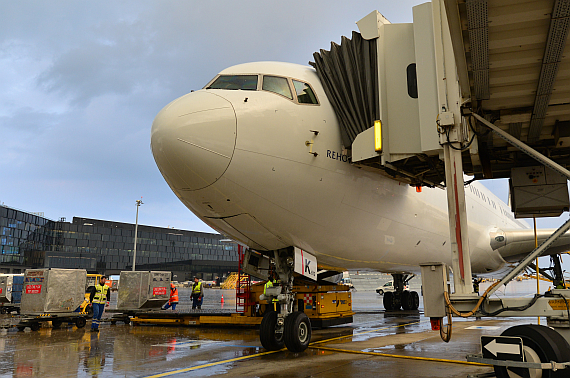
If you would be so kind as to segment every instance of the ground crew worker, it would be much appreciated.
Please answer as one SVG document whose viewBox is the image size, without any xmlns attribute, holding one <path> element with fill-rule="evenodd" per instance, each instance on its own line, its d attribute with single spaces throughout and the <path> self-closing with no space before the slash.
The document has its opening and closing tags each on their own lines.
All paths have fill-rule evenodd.
<svg viewBox="0 0 570 378">
<path fill-rule="evenodd" d="M 202 282 L 199 281 L 198 277 L 194 277 L 194 283 L 192 289 L 192 301 L 193 299 L 192 309 L 197 309 L 195 308 L 201 309 L 201 307 L 203 300 L 203 295 L 204 297 L 203 291 Z"/>
<path fill-rule="evenodd" d="M 91 327 L 91 332 L 99 332 L 99 326 L 101 318 L 105 308 L 109 306 L 110 298 L 110 292 L 109 288 L 106 284 L 106 277 L 102 276 L 99 282 L 94 286 L 94 290 L 92 290 L 90 297 L 90 302 L 93 308 L 93 315 Z"/>
<path fill-rule="evenodd" d="M 267 296 L 266 292 L 267 288 L 275 286 L 274 285 L 274 281 L 276 284 L 276 281 L 272 273 L 270 273 L 268 279 L 268 280 L 264 286 L 264 290 L 263 293 L 266 297 Z M 272 300 L 273 306 L 267 306 L 271 309 L 269 310 L 279 311 L 278 305 L 278 299 L 274 297 Z"/>
<path fill-rule="evenodd" d="M 171 307 L 173 311 L 174 310 L 176 309 L 176 305 L 178 304 L 179 300 L 178 291 L 174 284 L 172 283 L 170 284 L 171 288 L 169 301 L 164 308 L 165 310 Z"/>
</svg>

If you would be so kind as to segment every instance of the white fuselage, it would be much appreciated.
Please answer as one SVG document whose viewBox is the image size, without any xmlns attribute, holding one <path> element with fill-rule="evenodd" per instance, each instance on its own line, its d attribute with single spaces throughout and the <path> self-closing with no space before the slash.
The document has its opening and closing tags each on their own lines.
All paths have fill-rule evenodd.
<svg viewBox="0 0 570 378">
<path fill-rule="evenodd" d="M 201 219 L 213 228 L 258 250 L 271 250 L 295 246 L 314 254 L 322 268 L 342 270 L 351 269 L 369 269 L 387 272 L 418 272 L 420 263 L 436 261 L 451 262 L 450 244 L 446 194 L 444 190 L 425 188 L 419 193 L 414 188 L 378 174 L 351 165 L 342 145 L 338 122 L 314 70 L 308 67 L 279 63 L 251 63 L 226 69 L 222 74 L 242 74 L 277 75 L 309 82 L 319 100 L 319 105 L 300 104 L 275 93 L 262 90 L 239 90 L 205 89 L 191 93 L 172 102 L 157 115 L 152 130 L 152 149 L 159 169 L 178 198 Z M 473 272 L 489 272 L 501 268 L 505 262 L 496 250 L 491 249 L 489 231 L 496 227 L 513 229 L 525 226 L 515 221 L 505 204 L 479 184 L 473 183 L 466 189 L 470 247 Z"/>
</svg>

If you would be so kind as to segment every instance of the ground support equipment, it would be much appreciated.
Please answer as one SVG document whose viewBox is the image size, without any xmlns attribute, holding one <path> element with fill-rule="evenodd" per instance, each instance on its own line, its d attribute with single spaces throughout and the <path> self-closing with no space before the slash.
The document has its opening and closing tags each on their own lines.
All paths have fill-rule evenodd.
<svg viewBox="0 0 570 378">
<path fill-rule="evenodd" d="M 11 303 L 0 303 L 0 314 L 9 314 L 15 311 L 19 314 L 20 312 L 20 305 L 19 303 L 15 304 Z"/>
<path fill-rule="evenodd" d="M 238 313 L 232 310 L 207 309 L 183 311 L 161 310 L 125 310 L 111 309 L 105 311 L 113 316 L 107 320 L 114 324 L 121 322 L 126 324 L 143 325 L 192 326 L 233 326 L 256 327 L 260 325 L 268 308 L 267 300 L 260 300 L 259 296 L 263 293 L 264 282 L 251 285 L 249 305 L 245 307 L 243 313 Z M 353 319 L 352 304 L 352 294 L 346 285 L 336 285 L 332 284 L 318 285 L 314 283 L 296 280 L 293 289 L 295 296 L 295 309 L 306 314 L 310 320 L 312 328 L 324 328 L 336 325 L 351 323 Z"/>
<path fill-rule="evenodd" d="M 32 313 L 17 317 L 18 321 L 14 326 L 18 328 L 18 330 L 23 331 L 25 327 L 30 327 L 32 331 L 36 331 L 41 328 L 41 324 L 50 321 L 53 328 L 60 328 L 63 323 L 72 323 L 79 328 L 85 327 L 88 315 L 77 312 L 71 312 L 69 313 L 58 313 L 54 314 L 44 313 Z"/>
</svg>

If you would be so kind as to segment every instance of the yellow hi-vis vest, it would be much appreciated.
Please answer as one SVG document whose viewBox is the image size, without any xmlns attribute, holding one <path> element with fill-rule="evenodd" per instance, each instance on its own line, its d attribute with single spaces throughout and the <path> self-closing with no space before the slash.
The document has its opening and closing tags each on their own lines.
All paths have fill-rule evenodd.
<svg viewBox="0 0 570 378">
<path fill-rule="evenodd" d="M 107 293 L 109 289 L 108 285 L 104 285 L 96 284 L 95 286 L 96 292 L 94 296 L 93 303 L 105 304 L 106 303 Z"/>
<path fill-rule="evenodd" d="M 193 294 L 199 294 L 201 290 L 201 288 L 202 282 L 198 282 L 194 287 L 193 285 Z"/>
<path fill-rule="evenodd" d="M 264 290 L 263 294 L 266 295 L 266 290 L 268 287 L 272 287 L 274 286 L 272 281 L 270 280 L 268 280 L 264 286 Z M 272 302 L 278 302 L 279 300 L 277 298 L 273 298 Z"/>
<path fill-rule="evenodd" d="M 263 294 L 266 295 L 266 289 L 269 287 L 273 287 L 273 282 L 272 284 L 271 280 L 268 280 L 264 286 L 264 290 Z"/>
</svg>

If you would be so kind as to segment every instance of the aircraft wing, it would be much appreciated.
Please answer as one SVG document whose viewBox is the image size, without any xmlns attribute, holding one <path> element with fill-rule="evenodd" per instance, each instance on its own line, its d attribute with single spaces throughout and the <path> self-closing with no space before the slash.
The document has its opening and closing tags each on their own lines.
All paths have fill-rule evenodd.
<svg viewBox="0 0 570 378">
<path fill-rule="evenodd" d="M 519 261 L 535 249 L 535 237 L 533 229 L 522 229 L 510 230 L 494 229 L 490 234 L 490 243 L 493 250 L 497 250 L 504 259 L 511 262 Z M 546 255 L 550 255 L 565 252 L 570 250 L 570 232 L 568 232 L 556 240 L 546 252 Z M 550 236 L 550 235 L 556 231 L 555 229 L 541 229 L 537 231 L 538 246 Z"/>
</svg>

